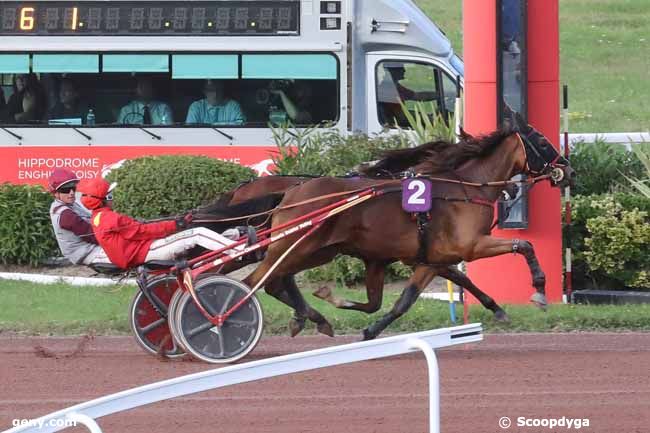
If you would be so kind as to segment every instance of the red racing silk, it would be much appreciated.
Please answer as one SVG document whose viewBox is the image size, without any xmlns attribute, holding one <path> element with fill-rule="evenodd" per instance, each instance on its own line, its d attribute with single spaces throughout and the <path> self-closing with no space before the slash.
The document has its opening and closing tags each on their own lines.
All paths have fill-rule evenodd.
<svg viewBox="0 0 650 433">
<path fill-rule="evenodd" d="M 134 267 L 144 263 L 152 242 L 172 234 L 177 230 L 175 221 L 164 221 L 152 223 L 141 223 L 125 215 L 120 214 L 107 207 L 103 207 L 93 211 L 91 218 L 91 223 L 95 237 L 113 264 L 121 268 L 126 269 Z"/>
</svg>

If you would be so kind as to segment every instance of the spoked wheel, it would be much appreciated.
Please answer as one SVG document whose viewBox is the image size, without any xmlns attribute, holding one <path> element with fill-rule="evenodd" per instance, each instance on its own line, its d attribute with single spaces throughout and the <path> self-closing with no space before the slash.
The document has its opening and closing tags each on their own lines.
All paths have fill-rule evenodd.
<svg viewBox="0 0 650 433">
<path fill-rule="evenodd" d="M 168 358 L 177 358 L 185 354 L 172 337 L 167 319 L 162 317 L 143 293 L 139 289 L 132 301 L 130 308 L 130 325 L 137 343 L 147 352 L 154 355 L 160 354 Z M 147 285 L 154 300 L 162 311 L 167 311 L 171 299 L 178 286 L 176 278 L 171 276 L 166 276 L 153 279 Z M 162 350 L 160 344 L 164 344 Z"/>
<path fill-rule="evenodd" d="M 226 363 L 233 362 L 245 356 L 254 349 L 262 334 L 263 324 L 263 314 L 259 302 L 254 295 L 250 298 L 227 318 L 222 326 L 216 326 L 207 320 L 199 310 L 189 293 L 184 293 L 179 300 L 175 308 L 175 332 L 180 343 L 188 352 L 198 359 L 211 363 Z M 223 314 L 249 293 L 251 289 L 240 281 L 219 275 L 206 278 L 197 282 L 195 290 L 204 308 L 213 316 Z"/>
</svg>

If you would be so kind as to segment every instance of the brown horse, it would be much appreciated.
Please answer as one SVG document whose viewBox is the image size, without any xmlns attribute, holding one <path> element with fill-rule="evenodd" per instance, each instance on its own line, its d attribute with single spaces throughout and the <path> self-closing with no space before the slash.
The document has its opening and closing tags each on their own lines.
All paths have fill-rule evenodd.
<svg viewBox="0 0 650 433">
<path fill-rule="evenodd" d="M 213 221 L 216 217 L 221 218 L 231 215 L 240 215 L 254 211 L 272 209 L 278 202 L 274 196 L 269 200 L 258 200 L 270 194 L 283 194 L 291 188 L 316 178 L 319 176 L 266 176 L 244 183 L 234 189 L 221 195 L 213 204 L 199 208 L 197 216 L 197 220 Z M 294 315 L 289 324 L 289 328 L 292 336 L 297 335 L 304 327 L 307 318 L 317 324 L 317 329 L 328 335 L 333 335 L 333 331 L 326 319 L 306 302 L 298 288 L 293 275 L 286 275 L 278 282 L 272 282 L 264 289 L 294 310 Z M 339 308 L 361 311 L 369 314 L 378 311 L 382 304 L 385 270 L 389 263 L 365 260 L 367 303 L 361 303 L 337 299 L 326 286 L 313 293 L 315 296 L 328 301 Z M 452 265 L 438 275 L 468 290 L 487 308 L 493 311 L 497 320 L 508 321 L 506 313 L 494 300 L 475 286 L 468 277 Z M 391 177 L 408 168 L 404 161 L 412 161 L 412 166 L 427 156 L 428 144 L 410 150 L 409 158 L 399 158 L 399 166 L 392 166 L 398 161 L 392 156 L 358 174 L 373 178 L 390 176 Z M 255 261 L 249 260 L 242 262 L 233 262 L 221 271 L 229 273 Z M 199 224 L 215 230 L 222 230 L 231 226 L 233 222 L 226 222 L 222 224 L 210 223 Z M 252 219 L 250 223 L 270 226 L 270 219 L 261 217 Z M 274 284 L 282 284 L 283 289 L 274 290 Z M 229 211 L 228 215 L 224 214 L 225 208 Z M 517 185 L 509 185 L 509 190 Z M 514 191 L 509 191 L 510 195 L 515 195 Z M 465 133 L 464 138 L 471 137 Z M 256 202 L 255 206 L 249 205 Z"/>
<path fill-rule="evenodd" d="M 271 245 L 263 262 L 244 282 L 254 287 L 269 270 L 269 282 L 280 290 L 281 286 L 272 284 L 280 278 L 329 262 L 338 252 L 362 258 L 367 263 L 385 264 L 398 260 L 414 266 L 414 274 L 393 309 L 378 321 L 364 330 L 364 338 L 374 338 L 393 321 L 407 311 L 434 276 L 444 274 L 449 267 L 461 261 L 470 261 L 513 252 L 523 255 L 529 265 L 536 293 L 531 298 L 539 304 L 545 305 L 545 278 L 530 243 L 523 240 L 500 239 L 490 236 L 490 229 L 493 218 L 493 207 L 484 204 L 496 200 L 501 188 L 487 183 L 504 181 L 519 173 L 534 175 L 552 175 L 555 184 L 568 182 L 574 175 L 567 161 L 562 159 L 545 137 L 517 118 L 519 129 L 499 131 L 477 139 L 466 139 L 457 144 L 442 141 L 431 144 L 427 160 L 415 166 L 416 172 L 438 177 L 434 184 L 434 204 L 430 213 L 436 217 L 428 224 L 424 261 L 419 259 L 420 243 L 415 224 L 401 208 L 401 198 L 398 194 L 386 193 L 364 203 L 326 222 L 300 244 L 285 260 L 271 271 L 272 264 L 296 241 L 297 236 L 289 237 Z M 288 205 L 325 194 L 356 190 L 368 186 L 379 188 L 392 182 L 387 181 L 322 178 L 309 181 L 288 191 L 280 205 Z M 277 212 L 273 218 L 273 225 L 280 224 L 324 205 L 319 202 Z"/>
</svg>

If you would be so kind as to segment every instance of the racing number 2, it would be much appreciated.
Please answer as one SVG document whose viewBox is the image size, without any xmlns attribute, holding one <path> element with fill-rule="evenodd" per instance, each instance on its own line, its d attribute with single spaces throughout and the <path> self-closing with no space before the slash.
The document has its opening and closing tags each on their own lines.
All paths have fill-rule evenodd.
<svg viewBox="0 0 650 433">
<path fill-rule="evenodd" d="M 423 197 L 426 190 L 426 186 L 423 181 L 419 180 L 414 180 L 409 183 L 407 187 L 409 191 L 416 190 L 413 194 L 409 194 L 408 200 L 408 204 L 415 205 L 422 205 L 426 202 Z"/>
<path fill-rule="evenodd" d="M 430 180 L 418 178 L 407 178 L 402 181 L 402 208 L 407 212 L 428 212 L 432 206 L 432 184 Z"/>
</svg>

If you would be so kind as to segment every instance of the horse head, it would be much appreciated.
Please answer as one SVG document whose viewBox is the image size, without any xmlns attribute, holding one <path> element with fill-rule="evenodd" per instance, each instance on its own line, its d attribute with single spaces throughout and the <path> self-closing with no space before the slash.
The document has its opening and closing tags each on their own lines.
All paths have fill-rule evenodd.
<svg viewBox="0 0 650 433">
<path fill-rule="evenodd" d="M 568 160 L 561 155 L 544 135 L 526 122 L 519 113 L 508 110 L 510 113 L 511 128 L 518 136 L 525 152 L 526 162 L 526 170 L 529 174 L 536 175 L 543 175 L 550 174 L 551 185 L 560 187 L 571 186 L 575 186 L 576 172 L 571 168 Z"/>
</svg>

